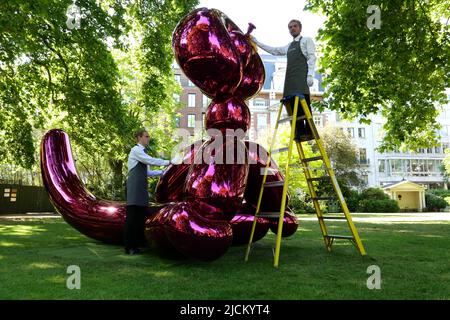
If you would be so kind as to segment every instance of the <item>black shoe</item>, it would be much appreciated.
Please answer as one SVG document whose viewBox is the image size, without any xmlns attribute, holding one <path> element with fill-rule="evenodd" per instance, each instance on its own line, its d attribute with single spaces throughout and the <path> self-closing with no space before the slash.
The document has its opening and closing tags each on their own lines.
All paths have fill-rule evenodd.
<svg viewBox="0 0 450 320">
<path fill-rule="evenodd" d="M 130 249 L 125 249 L 125 253 L 129 255 L 135 255 L 140 254 L 142 253 L 140 249 L 138 248 L 132 248 Z"/>
</svg>

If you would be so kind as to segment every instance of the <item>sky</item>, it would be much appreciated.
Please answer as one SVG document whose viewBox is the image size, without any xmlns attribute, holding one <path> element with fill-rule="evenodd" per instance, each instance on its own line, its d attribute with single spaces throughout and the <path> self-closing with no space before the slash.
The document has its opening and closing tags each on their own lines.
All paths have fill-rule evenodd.
<svg viewBox="0 0 450 320">
<path fill-rule="evenodd" d="M 257 27 L 252 33 L 259 41 L 271 46 L 283 46 L 291 42 L 292 38 L 289 33 L 287 26 L 290 20 L 297 19 L 301 21 L 303 26 L 302 35 L 315 38 L 319 29 L 323 24 L 325 20 L 324 16 L 317 15 L 303 10 L 306 1 L 302 0 L 204 0 L 200 0 L 199 7 L 215 8 L 223 12 L 240 27 L 243 32 L 247 32 L 248 23 L 251 22 Z"/>
</svg>

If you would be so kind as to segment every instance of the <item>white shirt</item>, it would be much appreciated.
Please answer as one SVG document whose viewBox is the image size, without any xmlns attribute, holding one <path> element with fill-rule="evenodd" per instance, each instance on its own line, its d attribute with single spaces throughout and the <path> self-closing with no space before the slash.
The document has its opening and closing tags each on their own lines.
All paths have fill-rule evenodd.
<svg viewBox="0 0 450 320">
<path fill-rule="evenodd" d="M 153 158 L 144 152 L 145 147 L 140 144 L 138 144 L 132 148 L 129 155 L 128 160 L 128 173 L 140 162 L 141 162 L 147 165 L 162 166 L 167 166 L 171 163 L 169 160 L 165 160 L 157 158 Z M 163 170 L 147 170 L 147 176 L 160 176 L 163 172 Z"/>
<path fill-rule="evenodd" d="M 299 35 L 293 39 L 298 42 L 301 37 L 300 44 L 300 48 L 303 54 L 307 60 L 308 70 L 308 76 L 314 77 L 316 58 L 315 52 L 316 50 L 315 45 L 312 39 L 308 37 L 302 37 Z M 285 46 L 281 47 L 272 47 L 259 42 L 256 38 L 252 36 L 252 40 L 261 48 L 269 53 L 273 55 L 277 55 L 281 56 L 283 55 L 287 55 L 288 49 L 291 43 Z"/>
</svg>

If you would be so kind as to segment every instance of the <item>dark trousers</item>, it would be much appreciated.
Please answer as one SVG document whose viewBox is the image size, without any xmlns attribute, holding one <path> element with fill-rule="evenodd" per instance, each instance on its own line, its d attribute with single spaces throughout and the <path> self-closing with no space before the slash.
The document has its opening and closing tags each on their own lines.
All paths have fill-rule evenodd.
<svg viewBox="0 0 450 320">
<path fill-rule="evenodd" d="M 297 120 L 296 124 L 295 135 L 295 141 L 306 141 L 314 139 L 312 131 L 307 121 L 308 120 Z M 292 116 L 295 102 L 295 96 L 292 96 L 286 99 L 284 103 L 286 107 L 287 112 L 289 116 Z M 304 96 L 310 112 L 312 113 L 310 98 L 310 94 L 303 94 Z M 302 108 L 300 99 L 299 98 L 297 116 L 301 116 L 305 115 Z"/>
<path fill-rule="evenodd" d="M 126 249 L 130 249 L 137 248 L 145 243 L 144 227 L 146 216 L 147 216 L 146 207 L 133 205 L 126 206 L 126 216 L 124 232 L 124 244 Z"/>
</svg>

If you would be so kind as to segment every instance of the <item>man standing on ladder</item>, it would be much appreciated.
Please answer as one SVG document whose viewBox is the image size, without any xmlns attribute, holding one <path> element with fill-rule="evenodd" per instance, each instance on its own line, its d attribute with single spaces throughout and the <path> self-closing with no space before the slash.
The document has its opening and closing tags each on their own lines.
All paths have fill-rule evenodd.
<svg viewBox="0 0 450 320">
<path fill-rule="evenodd" d="M 273 55 L 287 55 L 287 65 L 283 95 L 283 100 L 290 117 L 293 111 L 295 95 L 302 94 L 305 98 L 307 104 L 311 113 L 310 100 L 310 92 L 309 87 L 313 86 L 316 57 L 315 52 L 315 44 L 311 38 L 301 36 L 302 25 L 299 20 L 291 20 L 288 25 L 289 31 L 294 40 L 291 43 L 283 47 L 272 47 L 259 42 L 254 36 L 252 39 L 259 47 Z M 306 141 L 314 139 L 311 128 L 306 120 L 296 121 L 295 141 Z M 298 112 L 298 116 L 304 115 L 303 110 L 299 104 Z"/>
</svg>

